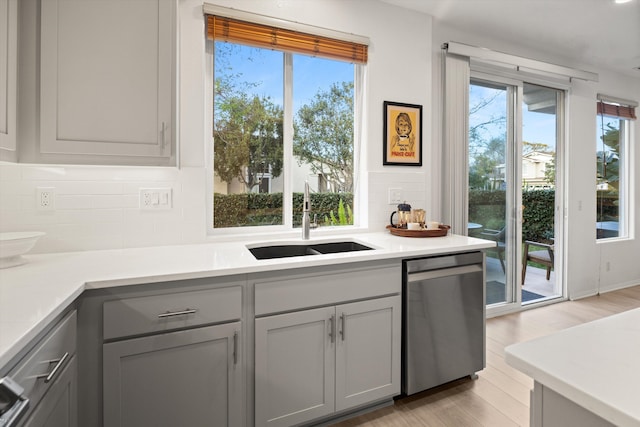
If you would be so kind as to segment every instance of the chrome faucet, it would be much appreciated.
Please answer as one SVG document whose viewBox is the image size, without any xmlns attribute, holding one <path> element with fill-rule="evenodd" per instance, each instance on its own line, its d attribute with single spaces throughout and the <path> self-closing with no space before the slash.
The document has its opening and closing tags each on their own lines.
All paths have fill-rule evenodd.
<svg viewBox="0 0 640 427">
<path fill-rule="evenodd" d="M 302 240 L 309 240 L 310 236 L 310 229 L 313 228 L 314 229 L 318 227 L 316 216 L 314 214 L 314 221 L 315 222 L 311 223 L 310 218 L 311 204 L 309 192 L 309 185 L 307 181 L 305 181 L 305 185 L 303 206 L 302 227 Z"/>
</svg>

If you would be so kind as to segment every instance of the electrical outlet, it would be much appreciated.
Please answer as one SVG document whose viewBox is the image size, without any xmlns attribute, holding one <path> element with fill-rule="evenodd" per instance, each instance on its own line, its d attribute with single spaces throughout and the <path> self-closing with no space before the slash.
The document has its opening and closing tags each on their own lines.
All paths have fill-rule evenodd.
<svg viewBox="0 0 640 427">
<path fill-rule="evenodd" d="M 36 192 L 36 211 L 55 211 L 55 188 L 51 187 L 37 187 Z"/>
<path fill-rule="evenodd" d="M 391 205 L 394 205 L 402 203 L 402 189 L 398 188 L 389 188 L 388 192 L 389 190 L 388 196 L 389 202 L 387 202 Z"/>
<path fill-rule="evenodd" d="M 139 191 L 139 202 L 141 210 L 168 210 L 172 208 L 172 188 L 141 188 Z"/>
</svg>

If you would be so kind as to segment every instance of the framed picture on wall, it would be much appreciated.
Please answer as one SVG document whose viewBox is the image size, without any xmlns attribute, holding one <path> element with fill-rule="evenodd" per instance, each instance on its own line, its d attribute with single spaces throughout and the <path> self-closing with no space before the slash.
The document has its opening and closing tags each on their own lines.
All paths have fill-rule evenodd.
<svg viewBox="0 0 640 427">
<path fill-rule="evenodd" d="M 383 160 L 383 165 L 422 166 L 422 105 L 417 105 L 384 101 L 383 108 L 383 141 L 384 145 Z"/>
</svg>

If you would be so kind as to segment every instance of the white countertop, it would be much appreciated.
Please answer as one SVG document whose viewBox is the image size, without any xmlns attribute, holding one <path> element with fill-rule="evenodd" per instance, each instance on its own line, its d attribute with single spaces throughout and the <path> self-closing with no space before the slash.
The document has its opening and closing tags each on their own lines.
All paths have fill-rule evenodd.
<svg viewBox="0 0 640 427">
<path fill-rule="evenodd" d="M 0 270 L 0 369 L 6 364 L 45 327 L 86 289 L 161 282 L 165 281 L 230 275 L 396 258 L 404 258 L 481 249 L 494 246 L 495 242 L 455 235 L 435 238 L 410 238 L 393 236 L 386 232 L 356 234 L 352 237 L 312 238 L 309 242 L 313 243 L 352 240 L 375 248 L 371 251 L 366 251 L 264 260 L 256 260 L 245 246 L 258 243 L 305 243 L 299 239 L 228 242 L 141 248 L 32 255 L 24 256 L 29 261 L 23 265 Z"/>
<path fill-rule="evenodd" d="M 629 311 L 567 329 L 547 336 L 510 346 L 505 349 L 507 363 L 570 400 L 618 426 L 640 426 L 640 308 Z"/>
</svg>

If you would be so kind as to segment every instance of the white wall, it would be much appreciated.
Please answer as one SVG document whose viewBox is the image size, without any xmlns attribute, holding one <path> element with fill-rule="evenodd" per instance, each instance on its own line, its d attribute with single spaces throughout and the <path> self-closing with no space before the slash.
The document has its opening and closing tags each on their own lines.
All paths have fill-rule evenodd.
<svg viewBox="0 0 640 427">
<path fill-rule="evenodd" d="M 37 245 L 33 252 L 53 252 L 201 242 L 206 240 L 206 211 L 208 138 L 205 133 L 204 26 L 201 0 L 179 0 L 178 128 L 180 149 L 180 168 L 120 167 L 95 167 L 52 165 L 0 164 L 0 231 L 40 230 L 48 233 Z M 361 222 L 374 230 L 383 230 L 393 206 L 388 204 L 387 192 L 389 187 L 404 189 L 404 198 L 414 206 L 430 208 L 428 191 L 430 152 L 434 147 L 428 130 L 432 127 L 430 110 L 431 60 L 429 49 L 431 42 L 431 17 L 369 0 L 309 0 L 304 2 L 284 0 L 219 0 L 212 3 L 369 37 L 371 41 L 366 79 L 368 88 L 365 98 L 363 157 L 359 185 L 364 197 L 359 202 L 365 215 Z M 382 167 L 382 104 L 385 100 L 424 105 L 423 167 Z M 23 0 L 22 10 L 32 24 L 21 26 L 21 72 L 19 113 L 22 117 L 21 136 L 29 158 L 33 158 L 37 143 L 37 110 L 36 35 L 33 31 L 37 9 L 37 0 Z M 172 187 L 175 207 L 170 211 L 147 212 L 138 210 L 138 189 L 147 187 Z M 56 212 L 38 212 L 35 208 L 35 193 L 38 186 L 56 188 Z"/>
<path fill-rule="evenodd" d="M 58 252 L 177 244 L 204 240 L 205 201 L 202 195 L 202 183 L 206 178 L 202 168 L 130 168 L 97 166 L 19 165 L 2 164 L 0 168 L 0 231 L 44 231 L 48 234 L 41 239 L 33 252 Z M 141 211 L 138 206 L 138 188 L 172 188 L 173 200 L 173 209 L 166 211 Z M 55 187 L 55 212 L 37 211 L 35 205 L 36 187 Z"/>
<path fill-rule="evenodd" d="M 566 211 L 565 223 L 566 229 L 566 277 L 570 298 L 577 298 L 640 283 L 640 240 L 634 239 L 614 242 L 596 243 L 595 155 L 596 133 L 596 94 L 601 93 L 625 99 L 640 101 L 640 76 L 636 78 L 612 73 L 602 68 L 573 62 L 564 57 L 549 56 L 542 45 L 538 51 L 519 46 L 515 37 L 493 39 L 467 29 L 462 30 L 433 21 L 432 52 L 434 74 L 433 83 L 435 124 L 441 121 L 437 102 L 441 102 L 440 84 L 441 56 L 441 44 L 450 41 L 455 41 L 494 50 L 599 73 L 599 82 L 572 81 L 568 94 L 567 136 L 566 155 L 567 160 Z M 640 119 L 633 122 L 630 159 L 632 170 L 640 164 L 640 152 L 637 148 L 640 135 Z M 637 214 L 640 204 L 640 191 L 636 178 L 631 179 L 633 199 L 635 203 L 631 216 L 631 229 L 640 231 Z M 434 126 L 433 140 L 440 140 L 440 129 Z"/>
<path fill-rule="evenodd" d="M 600 73 L 600 83 L 574 82 L 569 95 L 567 227 L 567 274 L 571 297 L 579 297 L 640 282 L 640 242 L 635 241 L 595 243 L 595 197 L 593 189 L 595 170 L 595 97 L 598 92 L 640 101 L 640 79 L 617 75 L 563 58 L 548 56 L 543 47 L 536 51 L 518 46 L 517 37 L 491 39 L 467 29 L 459 30 L 441 25 L 429 16 L 369 0 L 211 0 L 217 4 L 369 37 L 371 41 L 365 101 L 362 174 L 360 184 L 367 215 L 362 221 L 372 230 L 382 230 L 393 207 L 387 203 L 388 188 L 404 188 L 404 198 L 415 207 L 425 207 L 431 219 L 439 219 L 443 170 L 441 166 L 441 83 L 440 44 L 452 40 Z M 49 234 L 39 242 L 34 252 L 51 252 L 201 242 L 206 240 L 206 160 L 209 152 L 205 127 L 204 68 L 204 25 L 201 0 L 179 0 L 179 124 L 180 168 L 52 166 L 0 164 L 0 231 L 41 230 Z M 382 166 L 382 104 L 385 100 L 423 105 L 423 167 Z M 17 114 L 28 117 L 18 137 L 35 148 L 37 102 L 35 37 L 23 26 L 20 31 L 21 39 L 29 49 L 21 57 L 20 106 Z M 136 205 L 139 187 L 172 187 L 174 196 L 174 209 L 163 212 L 141 212 Z M 56 212 L 35 211 L 35 190 L 37 186 L 56 187 Z M 36 0 L 21 1 L 22 9 L 34 13 Z M 633 146 L 638 145 L 639 121 L 635 121 Z M 633 166 L 640 164 L 640 150 L 633 149 Z M 635 184 L 633 188 L 637 211 L 640 189 Z M 635 214 L 632 229 L 640 230 Z"/>
</svg>

